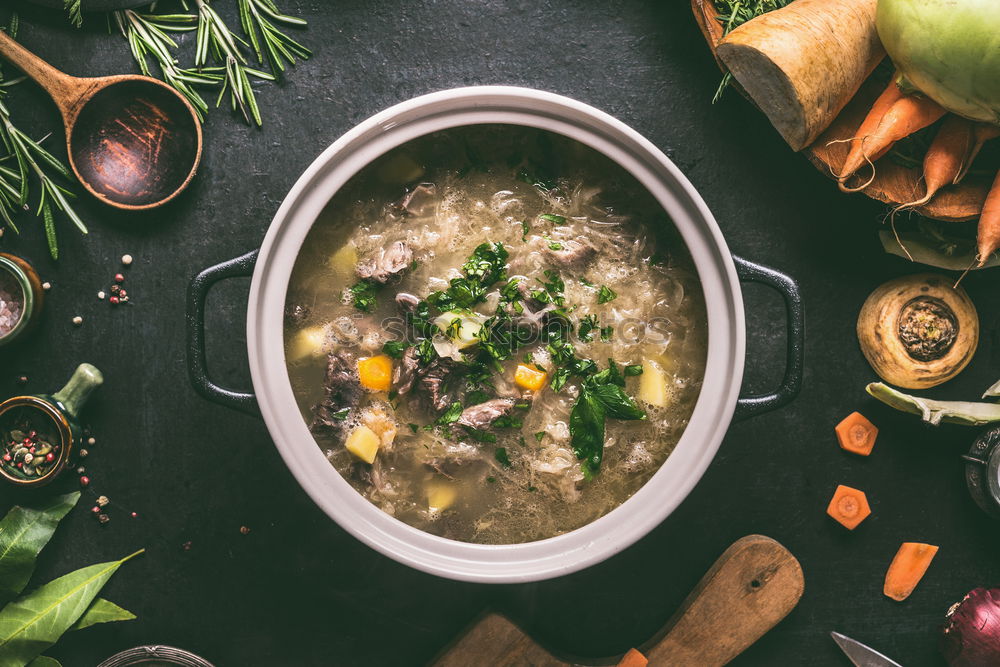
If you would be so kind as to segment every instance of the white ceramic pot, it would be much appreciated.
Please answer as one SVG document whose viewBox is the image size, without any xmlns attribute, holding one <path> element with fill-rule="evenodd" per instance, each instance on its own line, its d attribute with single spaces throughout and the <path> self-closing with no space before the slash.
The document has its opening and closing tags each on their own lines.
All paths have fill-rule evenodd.
<svg viewBox="0 0 1000 667">
<path fill-rule="evenodd" d="M 502 583 L 536 581 L 568 574 L 604 560 L 639 540 L 667 517 L 689 493 L 710 464 L 734 415 L 745 416 L 784 405 L 797 393 L 801 378 L 801 310 L 795 282 L 783 275 L 742 260 L 734 260 L 706 204 L 676 166 L 648 140 L 610 115 L 563 96 L 523 88 L 487 86 L 454 89 L 422 96 L 391 107 L 361 123 L 324 151 L 300 177 L 279 209 L 259 250 L 206 270 L 193 281 L 189 295 L 189 365 L 194 386 L 207 397 L 245 411 L 259 410 L 283 459 L 304 490 L 337 523 L 364 543 L 397 561 L 432 574 L 459 580 Z M 327 461 L 299 413 L 284 361 L 283 315 L 290 276 L 301 246 L 313 224 L 333 195 L 358 171 L 380 155 L 415 138 L 455 126 L 489 123 L 529 126 L 565 135 L 596 149 L 626 169 L 655 196 L 679 230 L 697 267 L 708 312 L 708 352 L 703 387 L 686 431 L 660 470 L 630 499 L 600 519 L 564 535 L 540 541 L 513 545 L 478 545 L 441 538 L 419 530 L 387 515 L 356 492 Z M 203 334 L 204 299 L 212 284 L 226 277 L 247 274 L 254 268 L 248 308 L 247 331 L 249 362 L 256 396 L 226 390 L 212 383 L 205 373 Z M 789 352 L 785 377 L 780 390 L 766 396 L 738 398 L 744 367 L 745 332 L 740 279 L 767 283 L 782 293 L 787 303 Z"/>
</svg>

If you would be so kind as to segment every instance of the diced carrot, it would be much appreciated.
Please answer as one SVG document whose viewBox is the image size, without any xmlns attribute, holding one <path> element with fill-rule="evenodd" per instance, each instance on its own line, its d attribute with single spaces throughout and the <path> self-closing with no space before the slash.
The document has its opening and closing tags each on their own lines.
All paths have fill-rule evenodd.
<svg viewBox="0 0 1000 667">
<path fill-rule="evenodd" d="M 646 667 L 648 664 L 648 660 L 639 650 L 632 648 L 623 657 L 618 664 L 617 667 Z"/>
<path fill-rule="evenodd" d="M 937 546 L 920 543 L 903 543 L 896 554 L 886 574 L 883 592 L 888 597 L 897 601 L 903 601 L 911 594 L 926 572 L 938 550 Z"/>
<path fill-rule="evenodd" d="M 854 412 L 842 420 L 835 428 L 841 449 L 864 456 L 871 455 L 879 430 L 866 418 L 858 412 Z"/>
<path fill-rule="evenodd" d="M 386 355 L 378 355 L 373 357 L 358 359 L 358 365 L 359 379 L 362 386 L 375 391 L 388 391 L 391 386 L 393 365 L 391 359 Z"/>
<path fill-rule="evenodd" d="M 547 378 L 547 373 L 532 365 L 519 364 L 516 369 L 514 376 L 514 382 L 520 387 L 534 391 L 540 390 L 544 385 Z"/>
<path fill-rule="evenodd" d="M 872 513 L 870 509 L 865 492 L 839 484 L 827 508 L 827 514 L 850 530 L 854 529 Z"/>
</svg>

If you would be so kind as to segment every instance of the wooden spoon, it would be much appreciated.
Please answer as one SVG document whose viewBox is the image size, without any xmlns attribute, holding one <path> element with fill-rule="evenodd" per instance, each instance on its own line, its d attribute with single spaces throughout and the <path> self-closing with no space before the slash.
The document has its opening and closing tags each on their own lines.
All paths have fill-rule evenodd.
<svg viewBox="0 0 1000 667">
<path fill-rule="evenodd" d="M 70 165 L 84 188 L 103 202 L 120 209 L 137 210 L 153 208 L 171 200 L 188 185 L 197 170 L 202 150 L 202 130 L 195 110 L 182 95 L 164 83 L 152 78 L 136 75 L 123 75 L 93 78 L 80 78 L 67 75 L 38 58 L 0 30 L 0 53 L 45 89 L 59 108 L 64 120 Z"/>
<path fill-rule="evenodd" d="M 804 579 L 800 565 L 793 555 L 779 543 L 765 536 L 753 535 L 739 539 L 725 551 L 710 569 L 657 636 L 644 643 L 645 652 L 651 666 L 662 665 L 720 667 L 731 661 L 780 621 L 794 608 L 804 591 Z M 529 665 L 536 667 L 570 667 L 571 663 L 555 657 L 503 616 L 491 612 L 480 619 L 475 625 L 434 660 L 433 667 L 462 667 L 475 664 L 502 667 Z M 590 664 L 616 664 L 618 659 L 594 661 Z M 655 601 L 655 593 L 650 592 L 650 602 Z"/>
</svg>

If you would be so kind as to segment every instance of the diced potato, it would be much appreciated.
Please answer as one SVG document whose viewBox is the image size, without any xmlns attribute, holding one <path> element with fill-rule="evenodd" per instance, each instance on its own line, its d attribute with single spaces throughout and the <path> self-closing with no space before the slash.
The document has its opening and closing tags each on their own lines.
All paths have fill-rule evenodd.
<svg viewBox="0 0 1000 667">
<path fill-rule="evenodd" d="M 453 485 L 442 482 L 430 482 L 427 486 L 428 509 L 432 512 L 439 512 L 443 511 L 452 505 L 457 497 L 457 491 Z"/>
<path fill-rule="evenodd" d="M 379 165 L 377 172 L 378 176 L 383 182 L 393 184 L 404 184 L 409 183 L 423 176 L 425 169 L 410 156 L 406 154 L 398 154 Z"/>
<path fill-rule="evenodd" d="M 295 334 L 288 349 L 288 360 L 292 362 L 300 361 L 309 357 L 318 357 L 326 352 L 327 338 L 325 326 L 312 326 L 303 329 Z"/>
<path fill-rule="evenodd" d="M 351 243 L 342 247 L 331 256 L 328 261 L 328 265 L 336 281 L 344 283 L 348 283 L 353 282 L 358 260 L 358 255 L 356 247 Z"/>
<path fill-rule="evenodd" d="M 658 407 L 666 407 L 671 399 L 667 375 L 657 363 L 645 358 L 642 363 L 643 372 L 640 378 L 638 394 L 638 398 L 648 404 Z"/>
<path fill-rule="evenodd" d="M 393 366 L 392 360 L 386 355 L 379 355 L 357 360 L 360 384 L 366 388 L 375 391 L 388 391 L 391 386 Z"/>
<path fill-rule="evenodd" d="M 435 318 L 434 323 L 441 331 L 447 334 L 452 322 L 457 319 L 462 322 L 456 334 L 449 336 L 461 350 L 479 342 L 478 335 L 486 318 L 479 313 L 450 311 Z"/>
<path fill-rule="evenodd" d="M 535 391 L 539 391 L 545 384 L 548 374 L 532 365 L 518 364 L 514 376 L 514 380 L 515 384 L 525 389 Z"/>
<path fill-rule="evenodd" d="M 360 425 L 353 430 L 345 441 L 345 448 L 356 458 L 369 464 L 373 463 L 377 455 L 381 442 L 379 436 L 371 429 L 364 425 Z"/>
</svg>

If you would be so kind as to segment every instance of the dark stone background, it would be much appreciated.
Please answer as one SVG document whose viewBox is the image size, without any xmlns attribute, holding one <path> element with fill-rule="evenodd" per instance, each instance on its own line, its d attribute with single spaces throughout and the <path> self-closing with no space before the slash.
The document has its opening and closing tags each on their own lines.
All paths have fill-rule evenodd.
<svg viewBox="0 0 1000 667">
<path fill-rule="evenodd" d="M 28 257 L 53 285 L 43 324 L 31 340 L 0 352 L 0 397 L 15 393 L 14 376 L 29 373 L 31 392 L 53 390 L 85 359 L 104 369 L 107 381 L 86 414 L 100 441 L 88 462 L 93 490 L 118 502 L 109 526 L 98 527 L 85 501 L 65 522 L 40 560 L 38 582 L 145 546 L 147 554 L 120 569 L 104 594 L 137 613 L 140 620 L 69 635 L 51 652 L 69 667 L 92 665 L 118 650 L 147 642 L 184 646 L 222 665 L 411 665 L 426 662 L 487 605 L 507 612 L 540 640 L 583 657 L 616 655 L 654 634 L 727 544 L 748 533 L 764 533 L 784 543 L 802 561 L 806 593 L 793 613 L 734 663 L 740 665 L 847 664 L 827 635 L 834 629 L 869 643 L 905 665 L 937 665 L 936 634 L 946 608 L 973 586 L 998 584 L 1000 543 L 997 525 L 978 512 L 965 492 L 960 456 L 977 432 L 957 427 L 926 428 L 873 402 L 862 389 L 874 376 L 860 354 L 853 331 L 858 307 L 875 285 L 918 268 L 883 253 L 875 235 L 883 208 L 860 196 L 844 196 L 800 156 L 789 151 L 763 118 L 735 94 L 711 106 L 719 75 L 684 2 L 569 0 L 284 0 L 281 7 L 310 21 L 303 39 L 316 53 L 279 86 L 259 85 L 264 130 L 245 127 L 223 108 L 210 114 L 202 172 L 180 199 L 156 213 L 123 215 L 85 199 L 78 204 L 92 231 L 84 238 L 60 220 L 61 260 L 49 261 L 36 220 L 24 214 L 21 237 L 5 234 L 0 248 Z M 713 210 L 734 252 L 790 273 L 801 283 L 807 314 L 806 380 L 800 397 L 783 410 L 733 426 L 710 470 L 684 504 L 644 540 L 600 566 L 558 580 L 531 585 L 490 587 L 444 581 L 407 569 L 359 544 L 317 509 L 288 474 L 260 421 L 211 404 L 196 396 L 185 376 L 184 289 L 197 270 L 257 247 L 285 192 L 320 151 L 356 123 L 385 107 L 422 93 L 470 84 L 517 84 L 563 93 L 608 111 L 650 138 L 685 171 Z M 94 15 L 80 32 L 62 22 L 60 13 L 22 8 L 21 41 L 62 69 L 82 76 L 134 71 L 125 42 Z M 210 298 L 209 348 L 213 373 L 230 386 L 248 387 L 244 331 L 247 281 L 231 281 Z M 748 287 L 748 389 L 766 390 L 780 375 L 784 353 L 780 301 L 764 288 Z M 971 369 L 932 395 L 973 399 L 999 376 L 995 276 L 971 275 L 965 283 L 980 310 L 984 336 Z M 910 599 L 899 605 L 880 595 L 884 572 L 900 541 L 929 541 L 942 547 L 926 578 Z M 45 95 L 28 83 L 11 91 L 8 100 L 17 121 L 63 156 L 59 117 Z M 871 459 L 848 456 L 837 448 L 832 426 L 859 408 L 883 429 Z M 824 516 L 825 505 L 838 482 L 867 490 L 874 514 L 851 534 Z M 136 307 L 112 310 L 94 295 L 109 284 L 125 251 L 137 257 L 127 279 Z M 219 10 L 234 22 L 233 3 L 218 1 Z M 69 320 L 78 313 L 87 321 L 78 329 Z M 15 500 L 5 488 L 2 510 Z"/>
</svg>

